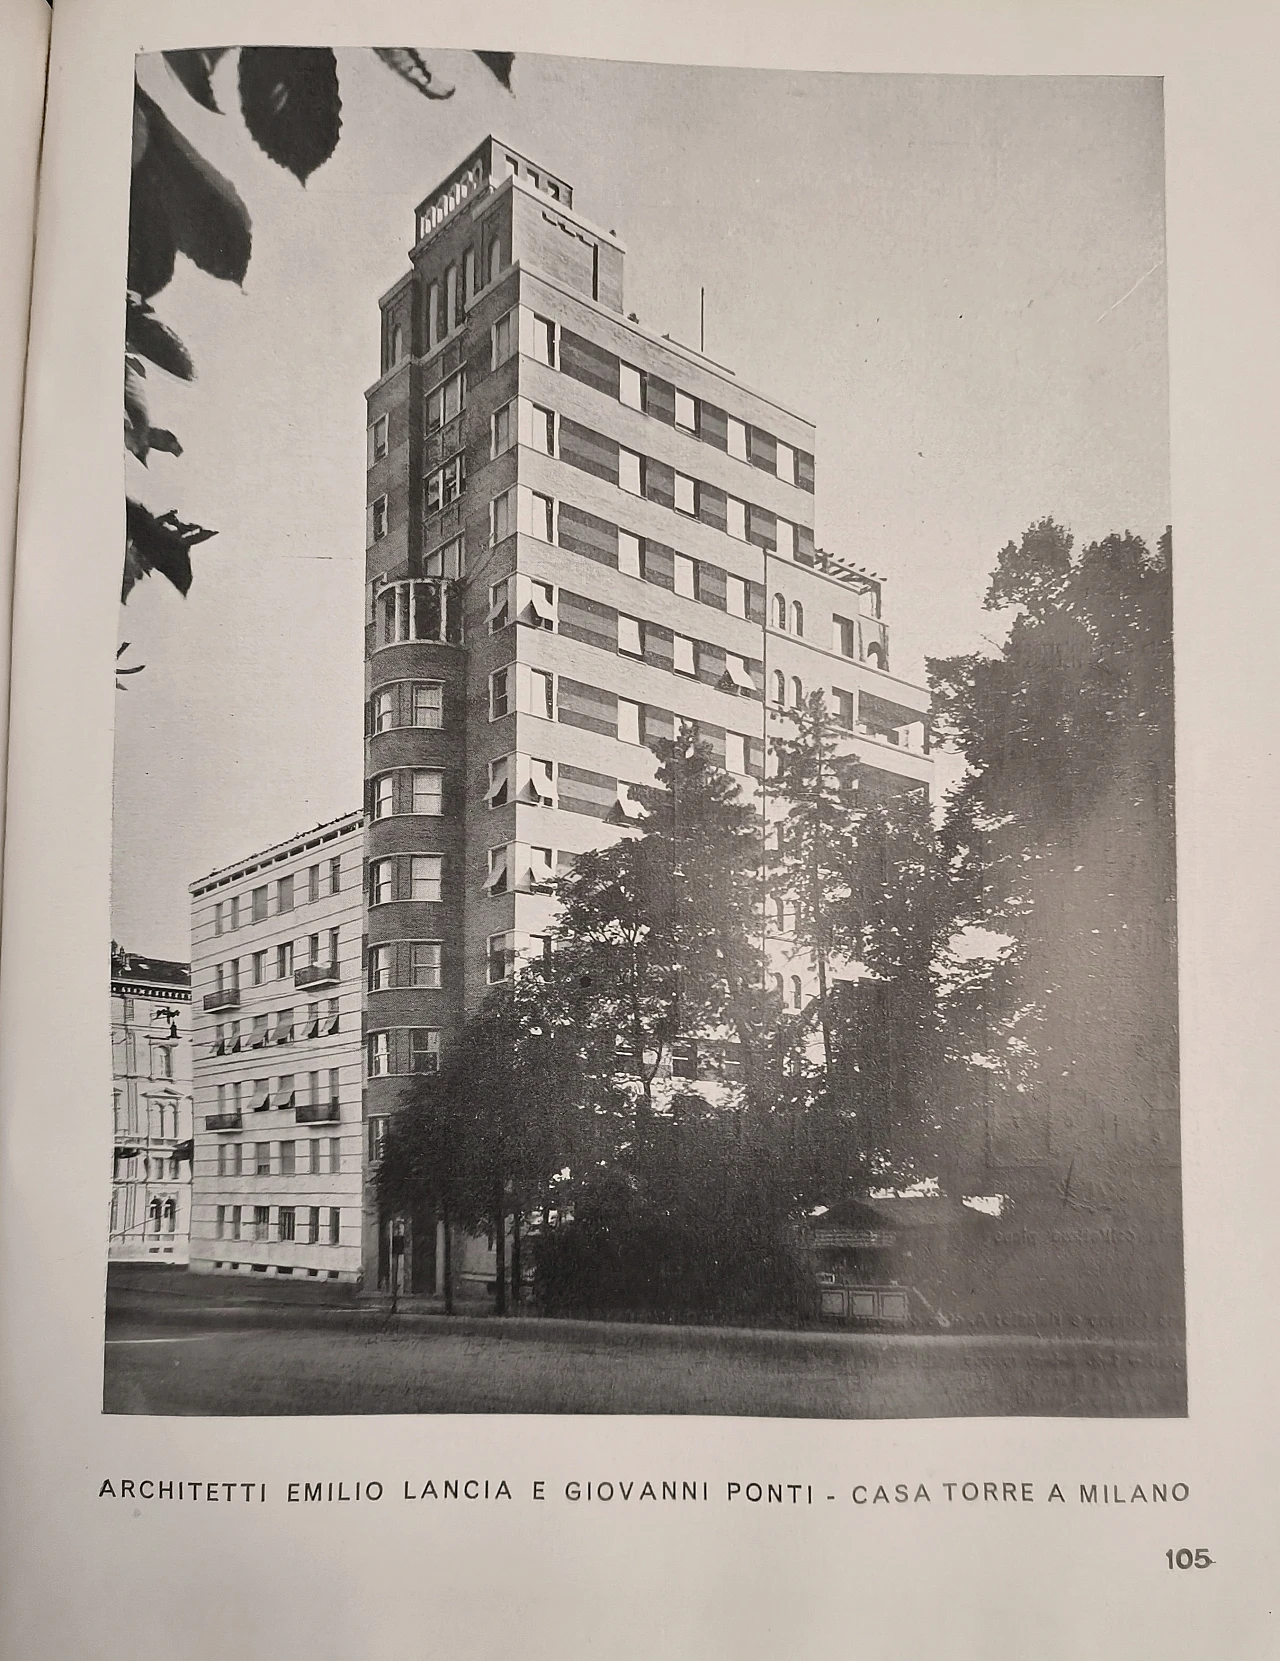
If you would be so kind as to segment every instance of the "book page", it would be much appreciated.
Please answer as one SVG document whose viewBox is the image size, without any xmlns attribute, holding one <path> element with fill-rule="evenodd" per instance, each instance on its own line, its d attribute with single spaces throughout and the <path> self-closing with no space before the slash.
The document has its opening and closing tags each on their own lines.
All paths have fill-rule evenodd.
<svg viewBox="0 0 1280 1661">
<path fill-rule="evenodd" d="M 0 1018 L 4 1623 L 25 1656 L 79 1654 L 124 1629 L 190 1656 L 250 1644 L 321 1656 L 370 1649 L 767 1655 L 803 1642 L 869 1655 L 994 1654 L 1262 1656 L 1271 1649 L 1267 1306 L 1275 1282 L 1266 1055 L 1272 782 L 1260 741 L 1272 607 L 1263 492 L 1275 423 L 1273 125 L 1265 24 L 1126 10 L 1060 24 L 985 12 L 550 8 L 535 21 L 495 5 L 454 25 L 389 0 L 374 11 L 60 2 L 54 27 L 23 453 Z"/>
<path fill-rule="evenodd" d="M 37 186 L 50 23 L 49 8 L 40 0 L 5 0 L 2 25 L 6 48 L 0 68 L 0 108 L 4 113 L 4 159 L 0 167 L 0 209 L 7 232 L 0 243 L 0 498 L 5 516 L 0 541 L 0 701 L 0 740 L 7 736 L 9 635 L 22 409 L 35 228 Z M 3 825 L 4 765 L 0 758 L 0 821 Z"/>
</svg>

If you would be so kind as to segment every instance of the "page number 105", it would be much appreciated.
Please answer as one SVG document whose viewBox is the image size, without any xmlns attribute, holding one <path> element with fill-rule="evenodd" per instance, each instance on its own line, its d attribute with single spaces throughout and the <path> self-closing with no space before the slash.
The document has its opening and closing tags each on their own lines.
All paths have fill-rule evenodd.
<svg viewBox="0 0 1280 1661">
<path fill-rule="evenodd" d="M 1177 1550 L 1169 1549 L 1165 1554 L 1169 1569 L 1204 1569 L 1215 1563 L 1205 1548 L 1198 1548 L 1194 1550 L 1188 1548 L 1182 1548 Z"/>
</svg>

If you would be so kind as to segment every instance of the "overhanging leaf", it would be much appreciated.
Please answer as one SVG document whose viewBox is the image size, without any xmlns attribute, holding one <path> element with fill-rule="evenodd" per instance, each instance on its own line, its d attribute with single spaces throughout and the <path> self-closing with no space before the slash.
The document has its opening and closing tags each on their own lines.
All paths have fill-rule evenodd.
<svg viewBox="0 0 1280 1661">
<path fill-rule="evenodd" d="M 220 113 L 211 86 L 212 72 L 228 48 L 218 48 L 177 50 L 162 53 L 166 64 L 192 97 L 205 108 L 215 113 Z"/>
<path fill-rule="evenodd" d="M 242 113 L 250 135 L 271 160 L 288 169 L 305 185 L 307 178 L 331 156 L 338 141 L 341 125 L 341 106 L 335 54 L 328 48 L 255 47 L 241 49 L 239 65 L 239 88 Z"/>
<path fill-rule="evenodd" d="M 195 377 L 190 355 L 180 338 L 157 317 L 149 305 L 136 294 L 130 293 L 127 298 L 125 347 L 131 352 L 138 354 L 178 378 L 189 381 Z"/>
<path fill-rule="evenodd" d="M 376 55 L 394 72 L 429 99 L 444 100 L 452 97 L 455 89 L 438 82 L 419 52 L 411 48 L 374 48 Z"/>
<path fill-rule="evenodd" d="M 493 52 L 476 50 L 475 55 L 484 64 L 507 91 L 511 91 L 511 76 L 514 60 L 514 54 L 510 52 Z"/>
<path fill-rule="evenodd" d="M 126 601 L 133 586 L 145 576 L 157 571 L 185 596 L 191 586 L 192 574 L 189 549 L 217 534 L 213 530 L 180 520 L 171 509 L 159 517 L 132 498 L 126 502 L 126 542 L 124 575 L 122 586 L 122 602 Z"/>
<path fill-rule="evenodd" d="M 145 465 L 148 451 L 150 430 L 147 406 L 141 379 L 141 367 L 135 359 L 126 358 L 124 386 L 124 436 L 127 449 Z"/>
<path fill-rule="evenodd" d="M 129 287 L 147 299 L 172 275 L 174 250 L 183 252 L 201 269 L 222 280 L 242 283 L 253 244 L 248 212 L 233 186 L 197 151 L 146 93 L 135 87 L 135 109 L 141 116 L 144 135 L 141 157 L 133 172 Z M 139 257 L 135 261 L 135 230 Z"/>
</svg>

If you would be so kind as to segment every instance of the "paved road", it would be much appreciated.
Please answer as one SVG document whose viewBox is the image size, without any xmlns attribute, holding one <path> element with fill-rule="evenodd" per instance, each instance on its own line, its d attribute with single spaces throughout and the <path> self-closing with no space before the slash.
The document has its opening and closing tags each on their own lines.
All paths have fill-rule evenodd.
<svg viewBox="0 0 1280 1661">
<path fill-rule="evenodd" d="M 330 1310 L 179 1309 L 147 1310 L 134 1300 L 108 1318 L 104 1410 L 124 1414 L 237 1415 L 488 1412 L 678 1414 L 846 1418 L 1000 1415 L 1180 1417 L 1185 1410 L 1184 1376 L 1178 1351 L 1135 1342 L 986 1337 L 722 1332 L 558 1322 L 401 1320 Z"/>
</svg>

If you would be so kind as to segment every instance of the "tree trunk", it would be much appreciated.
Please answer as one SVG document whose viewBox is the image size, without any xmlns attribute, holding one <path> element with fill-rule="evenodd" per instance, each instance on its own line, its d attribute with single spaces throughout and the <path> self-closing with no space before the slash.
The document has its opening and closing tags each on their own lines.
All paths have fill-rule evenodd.
<svg viewBox="0 0 1280 1661">
<path fill-rule="evenodd" d="M 454 1315 L 453 1256 L 452 1223 L 448 1208 L 444 1207 L 442 1212 L 443 1234 L 443 1277 L 445 1314 Z"/>
<path fill-rule="evenodd" d="M 505 1198 L 500 1184 L 494 1192 L 494 1219 L 496 1267 L 495 1290 L 495 1313 L 500 1316 L 507 1313 L 505 1214 Z"/>
<path fill-rule="evenodd" d="M 521 1303 L 522 1287 L 521 1215 L 518 1209 L 513 1214 L 511 1257 L 511 1297 L 513 1309 L 518 1312 Z"/>
</svg>

